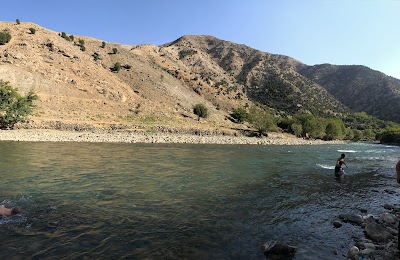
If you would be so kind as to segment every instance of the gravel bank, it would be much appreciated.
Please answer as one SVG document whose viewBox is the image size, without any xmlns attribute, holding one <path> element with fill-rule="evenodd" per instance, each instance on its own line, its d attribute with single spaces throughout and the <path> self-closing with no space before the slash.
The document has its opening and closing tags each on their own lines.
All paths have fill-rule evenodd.
<svg viewBox="0 0 400 260">
<path fill-rule="evenodd" d="M 219 135 L 202 135 L 167 133 L 157 133 L 134 131 L 92 131 L 65 131 L 42 129 L 20 129 L 16 130 L 0 130 L 0 141 L 8 141 L 59 142 L 101 142 L 124 143 L 179 143 L 202 144 L 241 144 L 264 145 L 314 145 L 338 143 L 344 143 L 344 141 L 334 141 L 308 140 L 297 138 L 291 135 L 280 133 L 271 133 L 266 137 L 259 138 L 257 137 L 235 136 Z"/>
</svg>

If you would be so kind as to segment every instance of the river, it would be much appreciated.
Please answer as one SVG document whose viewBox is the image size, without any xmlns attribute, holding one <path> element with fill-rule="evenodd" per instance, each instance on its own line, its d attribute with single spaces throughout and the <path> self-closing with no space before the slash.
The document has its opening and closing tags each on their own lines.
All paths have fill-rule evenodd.
<svg viewBox="0 0 400 260">
<path fill-rule="evenodd" d="M 362 228 L 345 223 L 340 229 L 333 228 L 332 221 L 342 213 L 360 213 L 359 208 L 367 208 L 369 214 L 377 215 L 385 211 L 383 204 L 398 204 L 399 188 L 396 183 L 394 167 L 399 157 L 400 147 L 365 143 L 357 143 L 329 145 L 285 146 L 271 145 L 267 146 L 247 145 L 86 143 L 65 142 L 0 142 L 0 204 L 9 207 L 21 207 L 23 211 L 21 215 L 0 218 L 0 231 L 2 235 L 0 246 L 1 254 L 10 259 L 264 259 L 261 249 L 262 244 L 270 240 L 280 240 L 299 248 L 294 259 L 341 259 L 354 242 L 352 237 L 363 237 Z M 345 179 L 341 181 L 335 180 L 333 173 L 334 163 L 341 153 L 346 153 Z M 332 254 L 335 249 L 339 251 L 339 255 Z"/>
</svg>

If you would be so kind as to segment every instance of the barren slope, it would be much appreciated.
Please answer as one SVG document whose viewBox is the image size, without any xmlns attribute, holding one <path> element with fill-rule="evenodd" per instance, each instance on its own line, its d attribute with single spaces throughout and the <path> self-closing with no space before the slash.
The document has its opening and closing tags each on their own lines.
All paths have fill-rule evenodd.
<svg viewBox="0 0 400 260">
<path fill-rule="evenodd" d="M 18 25 L 11 22 L 0 22 L 0 31 L 7 30 L 12 36 L 11 42 L 0 46 L 0 79 L 7 81 L 24 93 L 32 90 L 40 96 L 37 102 L 38 109 L 30 118 L 32 124 L 52 124 L 56 122 L 92 125 L 98 127 L 117 125 L 137 127 L 151 125 L 157 125 L 178 128 L 195 128 L 228 129 L 234 125 L 225 118 L 228 112 L 216 109 L 214 105 L 193 89 L 193 76 L 191 70 L 169 52 L 160 47 L 152 45 L 131 46 L 109 43 L 103 49 L 101 40 L 75 35 L 73 41 L 68 41 L 61 37 L 61 32 L 52 31 L 26 21 Z M 198 103 L 204 103 L 208 107 L 210 117 L 199 122 L 192 112 L 192 106 Z M 118 62 L 123 67 L 119 72 L 113 72 L 111 68 Z M 79 40 L 84 40 L 85 51 L 80 50 Z M 36 28 L 36 34 L 30 34 L 29 28 Z M 113 48 L 118 49 L 117 53 L 113 54 Z"/>
</svg>

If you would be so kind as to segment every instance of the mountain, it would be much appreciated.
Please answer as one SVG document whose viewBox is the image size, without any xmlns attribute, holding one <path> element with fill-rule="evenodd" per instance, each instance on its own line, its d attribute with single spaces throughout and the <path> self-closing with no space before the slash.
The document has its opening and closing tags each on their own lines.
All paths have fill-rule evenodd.
<svg viewBox="0 0 400 260">
<path fill-rule="evenodd" d="M 297 72 L 294 68 L 301 63 L 289 57 L 259 51 L 246 46 L 218 39 L 211 36 L 198 36 L 184 36 L 173 42 L 162 46 L 168 49 L 173 49 L 177 51 L 182 62 L 187 66 L 191 67 L 192 71 L 204 78 L 214 82 L 220 83 L 219 86 L 226 86 L 227 89 L 235 89 L 252 101 L 260 103 L 269 107 L 273 108 L 282 113 L 291 114 L 302 112 L 310 112 L 316 115 L 321 115 L 333 113 L 343 113 L 349 110 L 339 102 L 323 88 L 308 79 Z"/>
<path fill-rule="evenodd" d="M 11 22 L 0 22 L 0 31 L 7 31 L 12 37 L 10 42 L 0 46 L 0 79 L 8 81 L 22 93 L 32 90 L 39 96 L 36 112 L 31 116 L 29 126 L 36 127 L 87 129 L 94 127 L 146 129 L 150 127 L 162 129 L 203 129 L 219 131 L 251 127 L 237 124 L 228 119 L 233 109 L 255 105 L 273 108 L 276 114 L 287 115 L 298 113 L 312 113 L 316 115 L 327 115 L 348 113 L 352 104 L 347 104 L 326 86 L 328 81 L 321 82 L 313 76 L 319 69 L 315 66 L 311 67 L 287 56 L 271 54 L 253 49 L 247 46 L 204 35 L 192 35 L 184 36 L 170 43 L 159 46 L 147 44 L 141 45 L 126 45 L 108 42 L 85 36 L 73 36 L 63 32 L 56 32 L 28 22 L 15 23 Z M 194 104 L 203 103 L 209 109 L 209 117 L 198 121 L 192 110 Z M 316 68 L 312 74 L 306 70 Z M 342 76 L 336 73 L 332 78 Z M 350 83 L 353 77 L 347 77 Z"/>
<path fill-rule="evenodd" d="M 397 112 L 400 111 L 400 80 L 386 75 L 378 71 L 373 70 L 367 67 L 358 65 L 340 65 L 323 64 L 312 66 L 300 66 L 297 70 L 299 73 L 322 86 L 342 103 L 354 111 L 362 111 L 381 119 L 400 122 L 400 114 Z"/>
</svg>

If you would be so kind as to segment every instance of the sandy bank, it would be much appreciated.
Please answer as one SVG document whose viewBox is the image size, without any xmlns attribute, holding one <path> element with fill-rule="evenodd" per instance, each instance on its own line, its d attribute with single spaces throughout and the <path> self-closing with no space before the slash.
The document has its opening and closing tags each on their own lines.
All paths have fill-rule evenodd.
<svg viewBox="0 0 400 260">
<path fill-rule="evenodd" d="M 313 145 L 346 143 L 343 141 L 334 141 L 308 140 L 297 138 L 291 135 L 280 133 L 271 133 L 266 137 L 259 138 L 257 137 L 235 136 L 219 135 L 198 135 L 186 134 L 164 133 L 139 132 L 125 131 L 107 131 L 101 132 L 79 131 L 65 131 L 41 129 L 20 129 L 16 130 L 0 130 L 0 141 L 28 141 L 39 142 L 43 141 L 50 142 L 101 142 L 124 143 L 179 143 L 202 144 L 238 144 L 273 145 Z"/>
</svg>

